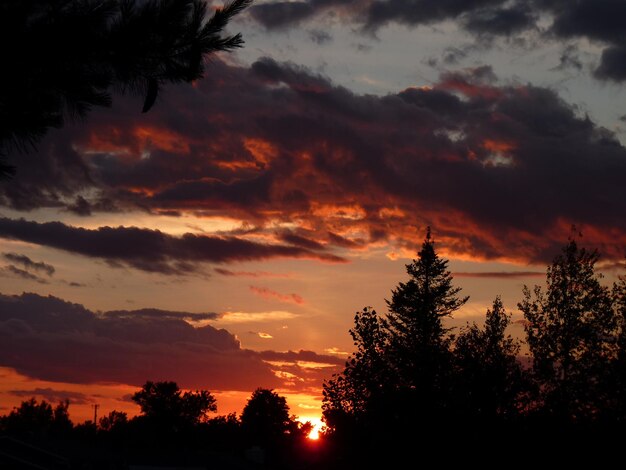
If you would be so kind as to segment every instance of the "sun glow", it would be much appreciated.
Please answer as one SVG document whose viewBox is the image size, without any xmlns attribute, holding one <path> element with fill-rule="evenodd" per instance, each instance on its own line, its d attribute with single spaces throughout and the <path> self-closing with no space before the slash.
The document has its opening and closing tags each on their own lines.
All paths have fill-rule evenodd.
<svg viewBox="0 0 626 470">
<path fill-rule="evenodd" d="M 302 417 L 301 420 L 303 423 L 310 422 L 313 426 L 312 430 L 308 434 L 307 438 L 311 440 L 317 440 L 320 438 L 320 434 L 323 427 L 323 423 L 320 418 L 316 417 Z"/>
</svg>

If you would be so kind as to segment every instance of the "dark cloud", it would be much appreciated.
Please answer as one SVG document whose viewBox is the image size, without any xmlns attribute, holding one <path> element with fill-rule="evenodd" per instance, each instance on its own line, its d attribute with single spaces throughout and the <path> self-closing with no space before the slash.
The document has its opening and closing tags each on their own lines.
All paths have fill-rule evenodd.
<svg viewBox="0 0 626 470">
<path fill-rule="evenodd" d="M 467 30 L 475 34 L 483 35 L 510 36 L 521 31 L 527 30 L 534 26 L 537 20 L 538 16 L 531 11 L 526 5 L 516 5 L 510 8 L 500 8 L 477 10 L 471 11 L 464 20 L 464 25 Z"/>
<path fill-rule="evenodd" d="M 559 65 L 554 69 L 558 70 L 562 70 L 573 69 L 577 71 L 582 70 L 583 66 L 582 62 L 579 56 L 577 47 L 573 45 L 568 45 L 563 51 L 559 59 Z"/>
<path fill-rule="evenodd" d="M 447 65 L 455 65 L 468 56 L 468 51 L 466 48 L 448 47 L 444 50 L 442 58 L 443 62 Z M 432 58 L 427 62 L 433 67 L 437 66 L 438 62 L 437 58 Z"/>
<path fill-rule="evenodd" d="M 29 272 L 25 270 L 19 268 L 13 265 L 8 265 L 1 268 L 5 275 L 12 277 L 17 277 L 29 281 L 34 281 L 43 284 L 47 284 L 48 282 L 47 280 Z"/>
<path fill-rule="evenodd" d="M 555 19 L 551 31 L 555 36 L 567 39 L 582 37 L 609 45 L 603 51 L 597 68 L 594 74 L 597 78 L 621 82 L 626 80 L 626 24 L 623 20 L 626 15 L 626 3 L 619 0 L 580 0 L 576 2 L 556 2 L 555 11 Z"/>
<path fill-rule="evenodd" d="M 311 250 L 322 250 L 325 248 L 322 244 L 315 240 L 298 234 L 290 231 L 285 231 L 278 234 L 278 239 L 287 243 Z M 310 236 L 315 236 L 315 233 L 311 233 Z"/>
<path fill-rule="evenodd" d="M 602 79 L 620 82 L 626 81 L 626 42 L 624 45 L 608 47 L 602 53 L 600 65 L 598 67 L 595 71 L 595 76 Z"/>
<path fill-rule="evenodd" d="M 309 31 L 309 36 L 312 41 L 319 45 L 322 45 L 330 43 L 333 41 L 332 35 L 325 31 L 321 30 L 314 29 Z"/>
<path fill-rule="evenodd" d="M 249 13 L 255 20 L 268 29 L 279 29 L 296 25 L 303 20 L 312 16 L 316 12 L 311 3 L 303 1 L 293 2 L 287 1 L 285 2 L 267 3 L 253 6 L 249 8 Z"/>
<path fill-rule="evenodd" d="M 341 9 L 355 5 L 358 7 L 364 1 L 360 0 L 313 0 L 291 1 L 279 1 L 281 0 L 270 3 L 265 3 L 253 6 L 248 8 L 248 12 L 253 19 L 269 30 L 279 30 L 299 25 L 301 22 L 326 11 L 330 8 L 337 7 Z"/>
<path fill-rule="evenodd" d="M 19 397 L 28 398 L 35 397 L 39 397 L 51 403 L 56 403 L 69 400 L 70 404 L 86 404 L 93 403 L 93 399 L 85 394 L 76 391 L 58 390 L 50 388 L 36 388 L 31 390 L 12 390 L 8 391 L 8 394 Z"/>
<path fill-rule="evenodd" d="M 130 312 L 126 315 L 112 314 L 95 314 L 79 304 L 73 304 L 54 297 L 42 297 L 35 294 L 23 294 L 19 296 L 0 295 L 0 356 L 2 365 L 16 369 L 18 373 L 42 380 L 76 383 L 114 382 L 139 386 L 148 380 L 173 380 L 188 388 L 207 388 L 213 390 L 250 390 L 260 386 L 276 387 L 282 383 L 256 353 L 241 349 L 238 340 L 228 331 L 210 326 L 195 328 L 180 318 L 182 312 L 166 312 L 162 315 Z"/>
<path fill-rule="evenodd" d="M 87 285 L 88 284 L 81 283 L 74 281 L 62 281 L 71 287 L 86 287 Z"/>
<path fill-rule="evenodd" d="M 330 11 L 366 31 L 375 32 L 386 25 L 395 23 L 413 27 L 436 24 L 445 21 L 455 21 L 470 34 L 480 37 L 488 36 L 509 38 L 518 41 L 523 40 L 522 34 L 532 30 L 545 38 L 568 41 L 584 38 L 607 46 L 599 58 L 599 64 L 594 74 L 598 79 L 622 82 L 626 79 L 625 61 L 626 51 L 626 26 L 623 20 L 626 15 L 626 3 L 620 0 L 391 0 L 309 0 L 296 2 L 281 1 L 253 6 L 250 10 L 251 17 L 268 29 L 286 29 Z M 548 17 L 553 18 L 553 23 L 545 29 L 539 20 Z"/>
<path fill-rule="evenodd" d="M 95 183 L 91 178 L 89 169 L 78 152 L 72 146 L 72 131 L 76 128 L 70 124 L 64 132 L 52 131 L 52 135 L 45 139 L 39 144 L 37 149 L 21 152 L 15 151 L 7 157 L 12 164 L 20 168 L 20 177 L 3 181 L 0 191 L 0 204 L 17 210 L 26 211 L 43 207 L 65 207 L 67 199 L 74 198 L 77 192 L 91 188 Z"/>
<path fill-rule="evenodd" d="M 391 22 L 395 22 L 411 26 L 430 24 L 448 19 L 454 19 L 465 13 L 488 7 L 497 7 L 507 2 L 504 0 L 375 0 L 367 6 L 367 12 L 366 29 L 376 29 Z"/>
<path fill-rule="evenodd" d="M 112 199 L 115 206 L 133 207 L 156 213 L 171 211 L 240 219 L 243 227 L 226 234 L 171 236 L 158 231 L 128 227 L 86 230 L 55 223 L 42 224 L 0 218 L 1 235 L 150 271 L 189 272 L 200 262 L 225 262 L 281 256 L 339 261 L 327 248 L 360 249 L 373 244 L 390 244 L 399 249 L 415 250 L 428 224 L 433 226 L 445 252 L 491 259 L 549 261 L 567 236 L 572 223 L 582 225 L 585 241 L 598 246 L 610 259 L 622 258 L 626 240 L 625 201 L 626 150 L 612 132 L 599 126 L 548 88 L 499 82 L 492 69 L 486 66 L 446 73 L 430 87 L 411 88 L 384 96 L 358 95 L 305 68 L 264 58 L 248 68 L 214 61 L 212 73 L 192 87 L 177 88 L 147 117 L 104 110 L 93 114 L 89 125 L 50 136 L 51 140 L 69 141 L 84 159 L 95 184 L 90 200 Z M 271 240 L 273 244 L 261 244 L 258 239 Z"/>
<path fill-rule="evenodd" d="M 34 261 L 25 255 L 16 253 L 2 253 L 2 257 L 8 261 L 15 264 L 10 264 L 1 268 L 4 275 L 11 277 L 17 277 L 24 280 L 37 282 L 41 284 L 48 284 L 48 279 L 39 276 L 39 273 L 43 273 L 49 277 L 53 276 L 55 272 L 55 268 L 51 265 L 43 262 Z M 20 267 L 14 266 L 19 265 Z"/>
<path fill-rule="evenodd" d="M 32 271 L 41 272 L 51 276 L 55 273 L 55 269 L 52 265 L 42 262 L 37 262 L 32 260 L 27 256 L 22 254 L 14 253 L 2 253 L 2 256 L 7 260 L 13 263 L 21 265 L 24 269 Z"/>
<path fill-rule="evenodd" d="M 552 11 L 557 12 L 551 31 L 558 36 L 568 38 L 584 36 L 592 40 L 614 43 L 619 43 L 626 40 L 626 26 L 623 20 L 626 15 L 626 3 L 620 0 L 578 0 L 573 2 L 561 0 L 563 1 L 552 2 Z"/>
<path fill-rule="evenodd" d="M 259 355 L 262 359 L 270 361 L 303 362 L 319 363 L 324 364 L 331 364 L 341 366 L 345 364 L 345 359 L 332 355 L 327 355 L 319 354 L 315 352 L 302 349 L 298 351 L 294 351 L 290 350 L 286 352 L 280 352 L 268 350 L 260 352 Z"/>
<path fill-rule="evenodd" d="M 317 259 L 330 262 L 342 262 L 343 260 L 335 255 L 315 252 L 305 248 L 294 246 L 261 244 L 234 237 L 222 237 L 199 235 L 188 233 L 180 237 L 175 237 L 156 230 L 143 229 L 134 227 L 101 227 L 94 230 L 74 227 L 58 222 L 39 223 L 29 221 L 0 218 L 0 237 L 19 240 L 46 246 L 89 257 L 103 259 L 113 266 L 128 266 L 145 271 L 166 274 L 182 274 L 196 271 L 198 262 L 212 262 L 216 263 L 285 257 Z"/>
</svg>

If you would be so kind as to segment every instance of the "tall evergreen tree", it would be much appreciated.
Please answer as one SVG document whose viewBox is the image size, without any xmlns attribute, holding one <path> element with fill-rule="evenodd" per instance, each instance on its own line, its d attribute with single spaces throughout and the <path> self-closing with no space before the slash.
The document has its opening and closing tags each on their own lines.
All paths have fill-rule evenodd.
<svg viewBox="0 0 626 470">
<path fill-rule="evenodd" d="M 400 387 L 405 392 L 413 410 L 423 418 L 433 413 L 439 414 L 448 405 L 449 377 L 451 366 L 450 346 L 451 340 L 449 329 L 444 326 L 443 321 L 466 303 L 469 297 L 458 297 L 461 289 L 452 285 L 452 276 L 448 268 L 448 261 L 439 257 L 436 252 L 429 227 L 424 241 L 416 259 L 406 267 L 410 279 L 392 291 L 392 299 L 388 303 L 389 311 L 387 317 L 389 335 L 391 362 L 400 381 Z"/>
<path fill-rule="evenodd" d="M 324 384 L 324 416 L 330 428 L 357 424 L 360 428 L 369 427 L 395 426 L 411 423 L 418 419 L 437 419 L 449 404 L 450 378 L 452 363 L 450 352 L 451 336 L 442 322 L 469 299 L 459 297 L 460 289 L 453 286 L 451 274 L 447 268 L 448 262 L 437 255 L 429 228 L 417 259 L 406 266 L 410 279 L 393 290 L 387 317 L 382 319 L 374 310 L 365 309 L 355 315 L 355 327 L 350 331 L 357 349 L 348 361 L 343 372 Z"/>
<path fill-rule="evenodd" d="M 571 239 L 547 269 L 546 290 L 536 285 L 532 293 L 528 287 L 524 287 L 524 298 L 518 305 L 526 320 L 525 327 L 528 345 L 533 357 L 533 373 L 540 387 L 540 407 L 553 418 L 574 422 L 593 419 L 601 408 L 606 406 L 608 390 L 606 384 L 611 359 L 615 352 L 616 319 L 612 307 L 612 300 L 609 289 L 600 283 L 600 275 L 596 274 L 595 265 L 599 258 L 598 252 L 579 248 L 575 240 Z"/>
</svg>

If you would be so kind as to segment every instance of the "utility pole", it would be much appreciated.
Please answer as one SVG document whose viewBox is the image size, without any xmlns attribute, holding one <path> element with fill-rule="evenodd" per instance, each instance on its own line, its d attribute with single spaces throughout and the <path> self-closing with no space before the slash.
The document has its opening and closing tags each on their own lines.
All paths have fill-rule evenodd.
<svg viewBox="0 0 626 470">
<path fill-rule="evenodd" d="M 94 410 L 94 419 L 93 421 L 95 426 L 97 427 L 97 416 L 98 408 L 101 406 L 98 404 L 93 404 L 92 406 Z"/>
</svg>

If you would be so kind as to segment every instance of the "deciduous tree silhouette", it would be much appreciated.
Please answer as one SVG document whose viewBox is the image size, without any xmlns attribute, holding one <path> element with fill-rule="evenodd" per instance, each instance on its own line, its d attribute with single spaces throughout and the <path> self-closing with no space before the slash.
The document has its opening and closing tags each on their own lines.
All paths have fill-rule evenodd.
<svg viewBox="0 0 626 470">
<path fill-rule="evenodd" d="M 614 283 L 612 292 L 617 326 L 617 348 L 615 360 L 614 359 L 612 370 L 611 386 L 613 391 L 613 402 L 610 412 L 622 425 L 626 423 L 626 276 L 621 275 L 616 283 Z"/>
<path fill-rule="evenodd" d="M 387 356 L 389 344 L 388 323 L 378 315 L 376 311 L 370 308 L 364 308 L 361 312 L 357 312 L 354 319 L 355 327 L 349 331 L 357 350 L 347 361 L 344 371 L 325 382 L 323 390 L 323 412 L 327 426 L 331 429 L 353 429 L 357 426 L 373 426 L 389 413 L 390 386 L 393 386 L 389 360 Z"/>
<path fill-rule="evenodd" d="M 610 370 L 610 362 L 615 352 L 616 319 L 612 306 L 612 300 L 609 289 L 601 284 L 595 266 L 599 256 L 596 250 L 590 251 L 579 247 L 574 239 L 571 239 L 547 269 L 546 290 L 536 285 L 532 293 L 528 287 L 524 287 L 524 298 L 518 305 L 526 320 L 527 342 L 533 357 L 533 372 L 540 389 L 540 408 L 554 419 L 576 422 L 592 420 L 608 401 L 607 376 Z"/>
<path fill-rule="evenodd" d="M 69 406 L 69 401 L 60 402 L 54 409 L 51 404 L 44 400 L 39 402 L 34 398 L 31 399 L 23 402 L 0 420 L 0 429 L 9 434 L 23 439 L 37 441 L 49 438 L 57 438 L 62 437 L 72 430 L 72 423 L 69 418 L 68 410 Z"/>
<path fill-rule="evenodd" d="M 210 411 L 214 413 L 217 409 L 215 397 L 209 392 L 204 390 L 183 393 L 175 382 L 155 382 L 147 381 L 141 390 L 132 395 L 132 399 L 139 405 L 144 416 L 151 424 L 164 431 L 178 431 L 208 420 Z"/>
<path fill-rule="evenodd" d="M 521 366 L 517 358 L 520 348 L 520 343 L 507 334 L 506 330 L 510 323 L 510 316 L 505 310 L 500 297 L 496 297 L 491 309 L 487 310 L 484 327 L 480 327 L 474 323 L 465 328 L 456 339 L 454 348 L 455 374 L 455 397 L 458 404 L 457 411 L 474 425 L 481 423 L 492 425 L 497 421 L 514 419 L 523 404 L 522 395 L 528 389 Z"/>
<path fill-rule="evenodd" d="M 292 424 L 292 420 L 289 414 L 289 408 L 286 402 L 286 399 L 270 389 L 258 388 L 253 393 L 245 406 L 241 415 L 241 422 L 242 428 L 247 435 L 258 444 L 266 444 L 277 441 L 288 432 Z"/>
<path fill-rule="evenodd" d="M 34 145 L 50 128 L 61 127 L 67 118 L 82 118 L 93 106 L 110 106 L 111 91 L 144 95 L 143 112 L 148 111 L 154 104 L 160 89 L 167 83 L 190 82 L 201 77 L 204 72 L 203 59 L 209 54 L 220 51 L 229 51 L 244 44 L 241 35 L 223 35 L 223 30 L 231 18 L 248 6 L 252 0 L 234 0 L 218 10 L 207 20 L 207 3 L 201 0 L 6 0 L 0 3 L 0 49 L 4 66 L 0 79 L 0 156 Z M 10 168 L 2 163 L 0 176 L 10 174 Z"/>
<path fill-rule="evenodd" d="M 128 426 L 128 418 L 127 413 L 114 410 L 110 412 L 109 411 L 108 415 L 101 417 L 99 421 L 99 427 L 101 431 L 108 432 L 116 432 L 122 430 Z"/>
</svg>

